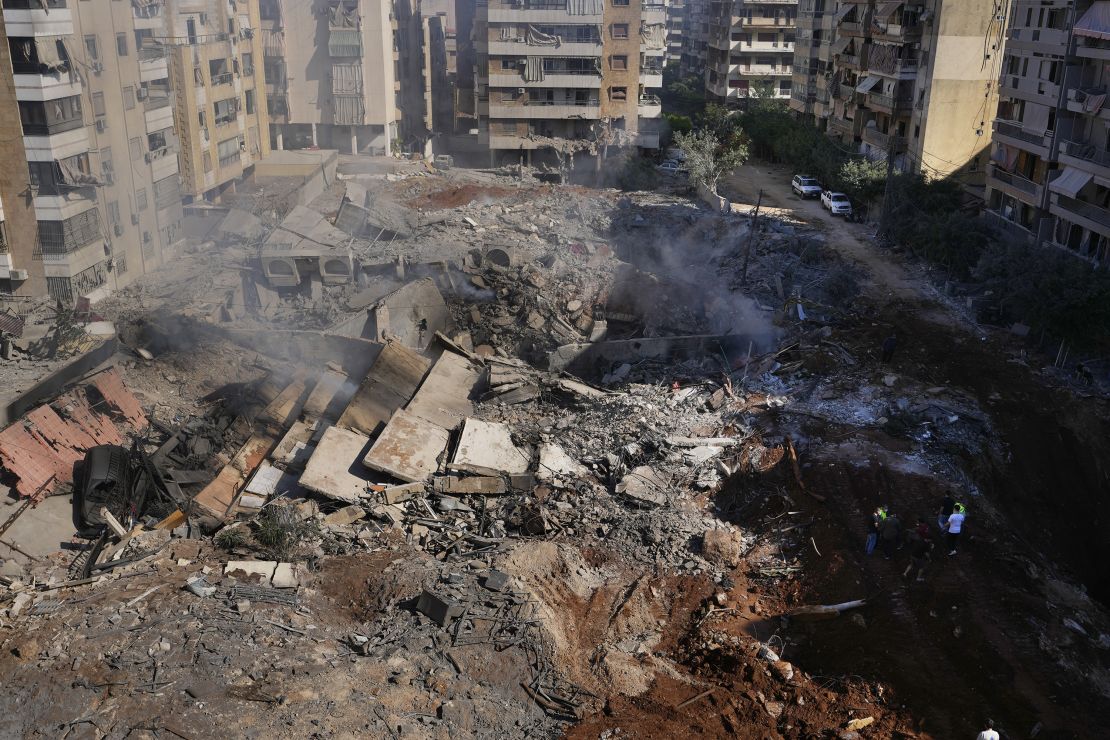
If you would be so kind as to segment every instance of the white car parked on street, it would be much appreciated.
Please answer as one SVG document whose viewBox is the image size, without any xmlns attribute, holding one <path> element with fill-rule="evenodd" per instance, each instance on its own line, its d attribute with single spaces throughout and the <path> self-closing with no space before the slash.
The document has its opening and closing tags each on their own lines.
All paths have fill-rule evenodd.
<svg viewBox="0 0 1110 740">
<path fill-rule="evenodd" d="M 852 209 L 851 202 L 844 193 L 826 191 L 821 192 L 821 203 L 826 208 L 834 215 L 849 216 L 852 214 Z"/>
<path fill-rule="evenodd" d="M 816 178 L 805 175 L 795 175 L 791 182 L 792 189 L 795 193 L 804 198 L 818 197 L 822 190 L 820 184 Z"/>
</svg>

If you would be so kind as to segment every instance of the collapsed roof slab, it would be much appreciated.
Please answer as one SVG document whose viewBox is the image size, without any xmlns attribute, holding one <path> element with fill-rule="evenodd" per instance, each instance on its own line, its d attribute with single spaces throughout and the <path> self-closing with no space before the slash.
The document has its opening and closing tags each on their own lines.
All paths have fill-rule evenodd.
<svg viewBox="0 0 1110 740">
<path fill-rule="evenodd" d="M 517 447 L 513 443 L 508 426 L 502 423 L 488 422 L 468 417 L 464 422 L 459 441 L 448 469 L 460 472 L 467 472 L 483 475 L 498 473 L 514 474 L 528 472 L 531 460 L 530 454 Z"/>
<path fill-rule="evenodd" d="M 363 460 L 367 467 L 385 473 L 405 482 L 416 482 L 425 480 L 438 470 L 440 457 L 447 447 L 449 436 L 447 429 L 400 409 L 395 413 Z"/>
<path fill-rule="evenodd" d="M 434 365 L 418 391 L 406 408 L 408 412 L 445 429 L 453 429 L 466 418 L 474 414 L 474 405 L 470 399 L 472 392 L 480 377 L 480 369 L 466 358 L 449 351 L 444 351 Z"/>
<path fill-rule="evenodd" d="M 424 350 L 437 332 L 451 333 L 453 322 L 449 309 L 434 281 L 430 278 L 423 278 L 409 283 L 379 300 L 370 311 L 370 337 L 384 342 L 387 338 L 395 338 L 406 346 Z"/>
<path fill-rule="evenodd" d="M 328 498 L 348 502 L 357 502 L 369 489 L 370 478 L 360 461 L 369 443 L 369 437 L 354 431 L 337 427 L 330 427 L 324 431 L 299 480 L 300 486 Z"/>
<path fill-rule="evenodd" d="M 395 341 L 385 345 L 336 424 L 369 435 L 376 434 L 395 412 L 411 400 L 431 366 L 431 361 Z"/>
</svg>

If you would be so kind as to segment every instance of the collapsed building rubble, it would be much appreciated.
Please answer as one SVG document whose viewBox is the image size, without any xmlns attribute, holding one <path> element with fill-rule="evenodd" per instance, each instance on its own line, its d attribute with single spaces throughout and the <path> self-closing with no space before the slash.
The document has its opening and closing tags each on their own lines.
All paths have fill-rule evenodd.
<svg viewBox="0 0 1110 740">
<path fill-rule="evenodd" d="M 128 732 L 141 714 L 146 731 L 194 736 L 225 730 L 309 735 L 325 730 L 377 736 L 559 736 L 572 731 L 593 734 L 847 737 L 925 736 L 916 725 L 903 690 L 822 652 L 828 633 L 847 652 L 918 606 L 911 591 L 879 586 L 845 567 L 870 494 L 911 507 L 908 491 L 930 504 L 939 484 L 970 480 L 963 461 L 1005 454 L 989 411 L 950 385 L 875 365 L 830 287 L 821 235 L 767 221 L 744 296 L 732 294 L 737 241 L 752 224 L 649 195 L 635 203 L 607 192 L 608 212 L 568 188 L 536 192 L 557 227 L 518 214 L 510 196 L 485 201 L 431 176 L 389 181 L 447 219 L 412 220 L 374 256 L 349 225 L 329 237 L 351 245 L 350 280 L 329 284 L 314 270 L 304 284 L 274 288 L 273 309 L 212 318 L 204 291 L 165 290 L 181 311 L 119 319 L 126 345 L 144 349 L 108 372 L 127 383 L 132 399 L 105 411 L 138 442 L 181 493 L 177 508 L 143 511 L 102 532 L 103 547 L 32 563 L 0 582 L 5 670 L 41 698 L 25 719 L 0 720 L 0 729 L 89 724 L 103 734 Z M 1043 666 L 1077 664 L 1110 627 L 1075 599 L 1076 629 L 1046 621 Z M 947 583 L 919 632 L 944 638 L 973 629 L 973 603 L 950 609 Z M 454 251 L 398 262 L 389 253 L 402 238 L 428 242 L 460 229 L 474 237 Z M 651 248 L 666 229 L 693 250 L 679 261 Z M 248 260 L 262 238 L 250 223 L 236 262 L 262 284 Z M 52 404 L 79 419 L 81 384 Z M 306 300 L 328 305 L 327 317 L 293 318 Z M 329 220 L 299 210 L 295 221 L 330 234 Z M 347 183 L 341 209 L 370 201 Z"/>
</svg>

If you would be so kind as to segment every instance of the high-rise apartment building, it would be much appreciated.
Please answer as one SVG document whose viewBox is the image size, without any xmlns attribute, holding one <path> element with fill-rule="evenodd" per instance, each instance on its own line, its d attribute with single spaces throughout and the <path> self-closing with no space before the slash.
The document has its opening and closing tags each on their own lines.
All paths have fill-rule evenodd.
<svg viewBox="0 0 1110 740">
<path fill-rule="evenodd" d="M 1048 2 L 1018 0 L 1012 4 L 1006 54 L 1000 75 L 1001 97 L 994 126 L 994 140 L 988 177 L 987 208 L 995 223 L 1016 238 L 1031 243 L 1055 246 L 1102 265 L 1110 256 L 1110 108 L 1105 105 L 1110 87 L 1110 2 L 1059 0 Z"/>
<path fill-rule="evenodd" d="M 540 149 L 570 149 L 584 141 L 657 148 L 660 136 L 662 71 L 666 49 L 666 11 L 663 0 L 491 0 L 478 7 L 473 30 L 476 44 L 479 120 L 487 125 L 492 159 Z"/>
<path fill-rule="evenodd" d="M 144 26 L 153 25 L 154 42 L 167 52 L 172 90 L 150 87 L 143 102 L 166 105 L 165 96 L 170 95 L 180 142 L 178 150 L 185 198 L 213 200 L 243 176 L 253 163 L 270 152 L 270 138 L 264 93 L 262 40 L 258 0 L 190 0 L 186 2 L 155 0 L 136 1 L 136 14 L 142 16 Z"/>
<path fill-rule="evenodd" d="M 453 134 L 458 84 L 458 49 L 456 43 L 456 13 L 454 0 L 395 0 L 396 41 L 399 52 L 397 78 L 399 82 L 400 137 L 405 148 L 412 151 L 425 149 L 436 133 Z"/>
<path fill-rule="evenodd" d="M 401 88 L 398 64 L 401 54 L 395 39 L 396 24 L 392 0 L 259 0 L 265 80 L 273 145 L 278 149 L 316 146 L 348 152 L 388 153 L 398 139 L 401 116 L 399 94 Z"/>
<path fill-rule="evenodd" d="M 709 34 L 706 64 L 706 90 L 708 100 L 728 105 L 741 106 L 753 96 L 788 100 L 791 96 L 798 0 L 710 0 Z"/>
<path fill-rule="evenodd" d="M 683 37 L 683 28 L 685 20 L 686 0 L 666 0 L 666 15 L 667 49 L 665 60 L 667 64 L 677 63 L 681 60 Z"/>
<path fill-rule="evenodd" d="M 710 25 L 710 0 L 685 0 L 682 30 L 679 76 L 683 79 L 694 77 L 703 81 L 706 73 L 706 62 Z"/>
<path fill-rule="evenodd" d="M 798 90 L 792 94 L 792 108 L 815 116 L 833 137 L 871 157 L 884 158 L 892 153 L 898 168 L 943 178 L 958 173 L 965 185 L 981 184 L 985 167 L 982 154 L 990 140 L 989 122 L 997 103 L 997 84 L 1005 39 L 1005 24 L 997 0 L 963 0 L 957 3 L 925 0 L 916 4 L 869 0 L 802 2 L 802 41 L 796 50 Z"/>
<path fill-rule="evenodd" d="M 167 60 L 154 35 L 157 24 L 142 15 L 143 2 L 123 4 L 114 0 L 4 0 L 4 19 L 24 144 L 24 160 L 5 160 L 9 178 L 21 180 L 20 171 L 26 168 L 22 197 L 29 198 L 38 224 L 34 259 L 40 261 L 48 294 L 66 304 L 86 295 L 101 295 L 123 285 L 166 260 L 182 237 L 182 214 L 173 112 L 165 91 L 169 91 Z M 5 196 L 6 210 L 14 206 Z"/>
</svg>

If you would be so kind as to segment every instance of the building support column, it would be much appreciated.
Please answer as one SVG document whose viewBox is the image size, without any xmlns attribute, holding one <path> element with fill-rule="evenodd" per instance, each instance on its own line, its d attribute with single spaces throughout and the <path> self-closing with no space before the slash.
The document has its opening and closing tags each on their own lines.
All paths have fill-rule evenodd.
<svg viewBox="0 0 1110 740">
<path fill-rule="evenodd" d="M 279 151 L 283 151 L 284 149 L 283 134 L 282 129 L 279 124 L 276 131 L 276 147 Z"/>
<path fill-rule="evenodd" d="M 317 127 L 316 123 L 311 123 L 311 138 L 313 147 L 318 147 L 317 131 Z"/>
<path fill-rule="evenodd" d="M 350 134 L 351 154 L 358 154 L 358 139 L 357 132 L 356 128 L 352 125 Z"/>
</svg>

